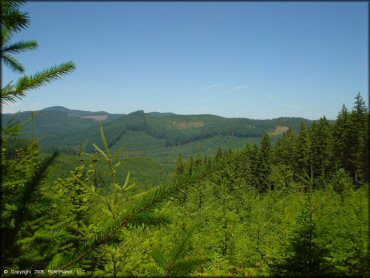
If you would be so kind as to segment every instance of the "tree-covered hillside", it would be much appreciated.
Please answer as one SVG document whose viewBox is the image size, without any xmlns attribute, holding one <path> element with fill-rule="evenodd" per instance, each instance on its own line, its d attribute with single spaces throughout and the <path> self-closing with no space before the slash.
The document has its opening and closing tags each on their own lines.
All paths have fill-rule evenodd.
<svg viewBox="0 0 370 278">
<path fill-rule="evenodd" d="M 362 97 L 359 93 L 351 110 L 343 106 L 336 120 L 331 122 L 324 117 L 312 123 L 285 118 L 268 121 L 258 121 L 243 119 L 226 119 L 209 115 L 190 116 L 146 114 L 141 111 L 106 119 L 101 126 L 93 117 L 107 115 L 68 110 L 60 107 L 44 110 L 45 114 L 55 118 L 37 122 L 37 115 L 31 116 L 30 130 L 20 123 L 12 121 L 1 127 L 1 272 L 4 277 L 17 275 L 48 276 L 122 277 L 143 276 L 165 277 L 218 276 L 237 277 L 274 276 L 308 277 L 347 276 L 370 277 L 369 214 L 369 112 Z M 24 2 L 3 0 L 1 4 L 2 63 L 23 74 L 25 68 L 11 55 L 37 47 L 35 42 L 24 42 L 7 45 L 12 34 L 27 28 L 29 21 L 28 15 L 18 9 Z M 32 89 L 42 86 L 74 70 L 74 64 L 69 62 L 20 79 L 1 88 L 1 103 L 14 102 Z M 44 152 L 40 146 L 39 131 L 56 121 L 80 131 L 59 138 L 64 145 L 70 141 L 71 153 L 62 156 L 57 152 Z M 173 171 L 166 170 L 165 163 L 148 157 L 170 157 L 178 153 Z M 143 174 L 140 179 L 133 173 L 140 168 Z M 231 149 L 241 143 L 235 139 L 245 140 L 243 147 Z M 196 146 L 202 140 L 207 143 L 206 148 Z M 125 142 L 134 146 L 129 150 L 125 149 Z M 151 171 L 156 167 L 163 167 L 164 171 Z M 79 143 L 88 138 L 92 140 L 84 145 Z M 158 146 L 149 151 L 144 145 Z M 71 119 L 75 120 L 75 125 L 66 124 Z M 227 142 L 226 148 L 221 148 L 223 142 Z M 187 156 L 180 153 L 187 149 Z M 261 139 L 250 142 L 250 138 Z"/>
<path fill-rule="evenodd" d="M 369 188 L 368 139 L 369 114 L 360 95 L 357 95 L 352 111 L 342 108 L 335 123 L 328 122 L 324 117 L 308 128 L 303 121 L 299 131 L 289 130 L 272 145 L 269 134 L 265 133 L 260 144 L 248 144 L 236 150 L 218 148 L 214 154 L 208 156 L 196 155 L 186 159 L 180 154 L 170 180 L 156 179 L 160 186 L 132 183 L 130 170 L 121 171 L 120 156 L 124 149 L 112 151 L 101 126 L 101 147 L 94 145 L 95 154 L 86 153 L 81 149 L 78 157 L 78 165 L 72 165 L 69 174 L 61 167 L 51 166 L 52 157 L 43 159 L 35 143 L 26 148 L 20 149 L 10 157 L 6 147 L 14 135 L 3 137 L 4 143 L 2 165 L 6 198 L 3 208 L 3 227 L 6 253 L 5 268 L 10 269 L 37 268 L 46 271 L 56 269 L 71 274 L 122 276 L 277 276 L 365 276 L 369 274 L 368 199 Z"/>
<path fill-rule="evenodd" d="M 255 120 L 239 118 L 225 118 L 213 115 L 177 115 L 173 113 L 145 113 L 141 111 L 134 112 L 127 115 L 119 114 L 110 114 L 104 111 L 94 112 L 68 109 L 64 107 L 51 107 L 38 111 L 21 112 L 14 114 L 3 114 L 2 121 L 4 126 L 10 121 L 24 123 L 24 138 L 30 138 L 34 136 L 40 139 L 41 149 L 46 152 L 58 151 L 64 155 L 64 166 L 60 162 L 57 167 L 65 168 L 66 172 L 79 163 L 75 155 L 79 152 L 82 144 L 85 152 L 94 153 L 93 142 L 101 148 L 100 138 L 99 123 L 103 123 L 109 146 L 114 152 L 125 145 L 126 149 L 122 157 L 126 159 L 122 170 L 125 174 L 130 167 L 134 180 L 152 184 L 160 180 L 169 181 L 179 153 L 188 158 L 192 155 L 213 155 L 218 147 L 236 149 L 248 144 L 260 143 L 264 133 L 268 132 L 271 136 L 272 142 L 276 142 L 290 127 L 297 132 L 300 124 L 303 120 L 309 127 L 313 122 L 300 118 L 280 118 L 269 120 Z M 14 149 L 20 140 L 16 140 L 9 148 Z"/>
<path fill-rule="evenodd" d="M 189 144 L 204 144 L 214 152 L 216 146 L 227 147 L 243 146 L 247 142 L 258 142 L 266 131 L 274 138 L 278 138 L 289 128 L 298 131 L 300 122 L 304 121 L 309 127 L 313 122 L 299 118 L 281 118 L 269 120 L 255 120 L 239 118 L 227 118 L 211 115 L 178 115 L 171 113 L 146 113 L 139 111 L 127 115 L 113 114 L 102 112 L 92 112 L 68 109 L 63 107 L 51 107 L 39 111 L 29 112 L 22 112 L 14 114 L 4 114 L 2 118 L 2 124 L 6 125 L 9 121 L 14 120 L 24 124 L 24 131 L 30 134 L 33 127 L 34 136 L 42 137 L 41 145 L 46 151 L 57 150 L 68 153 L 78 151 L 80 145 L 86 141 L 95 142 L 99 141 L 100 136 L 97 127 L 103 121 L 109 144 L 113 149 L 117 149 L 126 144 L 129 150 L 149 151 L 161 147 L 177 147 Z M 221 143 L 220 138 L 225 140 L 230 139 L 236 143 Z M 88 145 L 86 151 L 93 151 Z M 206 143 L 214 140 L 215 144 Z"/>
<path fill-rule="evenodd" d="M 20 112 L 13 114 L 2 114 L 2 125 L 5 125 L 11 121 L 16 121 L 20 123 L 24 123 L 24 127 L 23 131 L 29 134 L 32 132 L 32 124 L 34 128 L 33 131 L 35 136 L 44 138 L 44 144 L 48 145 L 50 141 L 52 142 L 54 138 L 62 137 L 68 134 L 76 132 L 88 127 L 95 127 L 99 125 L 99 121 L 93 118 L 98 115 L 98 119 L 103 119 L 108 122 L 117 118 L 118 115 L 108 113 L 103 111 L 101 112 L 92 112 L 76 110 L 72 110 L 62 107 L 51 107 L 38 111 L 30 111 Z"/>
</svg>

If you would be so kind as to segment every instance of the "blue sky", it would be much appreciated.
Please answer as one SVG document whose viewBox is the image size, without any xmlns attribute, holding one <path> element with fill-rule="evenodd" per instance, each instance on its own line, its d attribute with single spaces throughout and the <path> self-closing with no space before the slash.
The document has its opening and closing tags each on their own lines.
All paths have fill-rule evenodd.
<svg viewBox="0 0 370 278">
<path fill-rule="evenodd" d="M 39 49 L 16 56 L 26 66 L 27 74 L 73 59 L 77 66 L 77 71 L 46 87 L 30 92 L 27 97 L 15 104 L 2 107 L 3 112 L 11 112 L 42 109 L 49 106 L 60 105 L 68 108 L 126 114 L 137 110 L 167 112 L 182 114 L 214 114 L 227 117 L 243 117 L 259 119 L 293 116 L 316 119 L 324 115 L 334 120 L 343 103 L 352 108 L 355 95 L 359 92 L 368 100 L 368 2 L 337 2 L 332 3 L 310 2 L 140 2 L 30 2 L 23 6 L 23 10 L 28 12 L 31 19 L 30 28 L 14 36 L 14 41 L 32 39 L 39 41 Z M 16 80 L 19 76 L 4 68 L 3 75 L 3 85 L 12 80 Z"/>
</svg>

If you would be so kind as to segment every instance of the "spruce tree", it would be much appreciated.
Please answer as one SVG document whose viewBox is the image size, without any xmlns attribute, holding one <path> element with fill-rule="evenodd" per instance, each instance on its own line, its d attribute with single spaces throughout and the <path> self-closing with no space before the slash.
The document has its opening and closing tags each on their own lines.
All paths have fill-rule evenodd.
<svg viewBox="0 0 370 278">
<path fill-rule="evenodd" d="M 311 142 L 309 130 L 305 123 L 302 120 L 301 124 L 300 129 L 297 140 L 297 169 L 299 172 L 308 173 L 312 176 L 312 167 Z"/>
<path fill-rule="evenodd" d="M 297 225 L 288 243 L 285 257 L 284 257 L 283 262 L 275 264 L 272 268 L 276 274 L 285 276 L 300 277 L 311 277 L 326 276 L 332 274 L 333 267 L 330 262 L 330 254 L 329 249 L 318 240 L 320 236 L 318 233 L 317 224 L 317 220 L 315 218 L 312 198 L 313 180 L 307 176 L 304 180 L 308 189 L 305 197 L 305 201 L 303 209 L 297 220 Z"/>
<path fill-rule="evenodd" d="M 274 148 L 274 162 L 277 163 L 282 164 L 288 167 L 295 173 L 298 168 L 298 156 L 297 135 L 295 131 L 291 128 L 289 128 L 287 132 L 279 139 Z"/>
<path fill-rule="evenodd" d="M 270 189 L 270 185 L 271 165 L 271 145 L 269 136 L 266 132 L 263 137 L 259 151 L 257 166 L 258 190 L 262 193 L 265 192 Z"/>
<path fill-rule="evenodd" d="M 354 169 L 352 161 L 352 157 L 353 155 L 352 151 L 353 147 L 353 143 L 355 139 L 356 132 L 352 123 L 352 120 L 349 112 L 345 105 L 343 105 L 341 110 L 338 114 L 334 127 L 333 131 L 334 139 L 334 155 L 336 167 L 337 169 L 342 168 L 354 175 Z"/>
<path fill-rule="evenodd" d="M 367 177 L 368 173 L 368 166 L 369 152 L 368 145 L 369 147 L 368 126 L 368 121 L 369 115 L 364 101 L 361 95 L 359 93 L 355 99 L 355 104 L 353 109 L 351 113 L 352 124 L 355 131 L 356 136 L 354 136 L 352 144 L 353 144 L 353 162 L 355 170 L 354 171 L 356 186 Z"/>
<path fill-rule="evenodd" d="M 312 132 L 311 130 L 312 138 L 311 150 L 312 154 L 313 177 L 317 179 L 316 186 L 324 186 L 326 179 L 332 174 L 333 166 L 333 142 L 332 127 L 328 121 L 325 117 L 320 118 L 319 122 L 315 122 L 312 127 Z"/>
<path fill-rule="evenodd" d="M 28 148 L 19 153 L 12 159 L 6 156 L 6 150 L 13 137 L 19 135 L 23 125 L 12 123 L 2 129 L 2 150 L 1 154 L 2 166 L 2 176 L 1 183 L 3 200 L 2 205 L 2 250 L 1 257 L 6 267 L 23 267 L 32 265 L 37 268 L 45 257 L 36 251 L 32 253 L 32 239 L 40 240 L 36 232 L 44 222 L 43 214 L 46 200 L 41 188 L 50 167 L 58 155 L 54 154 L 45 158 L 41 158 L 37 141 L 33 138 Z M 11 40 L 14 34 L 25 29 L 29 26 L 29 19 L 27 13 L 20 12 L 19 7 L 26 1 L 9 1 L 5 0 L 0 2 L 1 12 L 1 62 L 15 72 L 24 73 L 24 66 L 12 55 L 35 49 L 37 45 L 37 41 L 23 41 L 12 43 Z M 14 83 L 10 82 L 1 88 L 0 104 L 7 104 L 23 97 L 27 91 L 43 86 L 73 71 L 75 67 L 74 62 L 68 62 L 42 71 L 30 76 L 24 75 Z"/>
</svg>

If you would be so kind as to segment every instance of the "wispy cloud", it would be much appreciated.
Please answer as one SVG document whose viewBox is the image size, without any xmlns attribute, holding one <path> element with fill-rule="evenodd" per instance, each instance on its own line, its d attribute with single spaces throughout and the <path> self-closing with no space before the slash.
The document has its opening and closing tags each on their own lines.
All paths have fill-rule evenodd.
<svg viewBox="0 0 370 278">
<path fill-rule="evenodd" d="M 242 86 L 238 86 L 233 88 L 229 91 L 230 93 L 239 91 L 248 87 L 247 85 L 240 85 Z"/>
<path fill-rule="evenodd" d="M 203 89 L 203 91 L 209 90 L 215 88 L 221 87 L 225 85 L 224 83 L 220 83 L 216 84 L 213 84 L 208 86 Z"/>
</svg>

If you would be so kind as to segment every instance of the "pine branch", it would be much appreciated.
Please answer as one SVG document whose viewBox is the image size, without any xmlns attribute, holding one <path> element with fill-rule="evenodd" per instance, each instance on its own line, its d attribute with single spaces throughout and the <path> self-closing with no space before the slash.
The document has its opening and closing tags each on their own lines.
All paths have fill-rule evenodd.
<svg viewBox="0 0 370 278">
<path fill-rule="evenodd" d="M 8 83 L 5 87 L 1 89 L 1 96 L 0 101 L 1 99 L 1 104 L 12 103 L 16 102 L 17 100 L 22 98 L 25 94 L 23 93 L 17 93 L 15 90 L 13 85 L 10 84 L 12 83 Z"/>
<path fill-rule="evenodd" d="M 5 104 L 9 102 L 16 102 L 17 99 L 20 99 L 26 95 L 26 91 L 40 87 L 50 83 L 61 78 L 62 76 L 67 74 L 71 72 L 76 68 L 74 62 L 69 62 L 53 67 L 41 72 L 37 73 L 32 76 L 24 76 L 20 78 L 15 86 L 10 83 L 5 86 L 5 87 L 1 89 L 1 104 Z"/>
<path fill-rule="evenodd" d="M 25 220 L 27 215 L 26 211 L 28 206 L 32 203 L 38 188 L 45 177 L 49 168 L 55 160 L 58 154 L 54 152 L 54 154 L 47 158 L 43 160 L 40 166 L 36 168 L 35 172 L 32 175 L 29 180 L 25 183 L 23 188 L 17 201 L 17 209 L 14 216 L 15 222 L 15 226 L 13 230 L 12 228 L 10 233 L 9 238 L 6 242 L 6 245 L 11 247 L 14 246 L 17 233 L 21 228 Z"/>
<path fill-rule="evenodd" d="M 27 90 L 34 89 L 44 86 L 54 81 L 59 79 L 63 76 L 71 72 L 76 68 L 74 62 L 69 62 L 56 66 L 52 67 L 48 69 L 35 74 L 31 76 L 25 76 L 19 79 L 16 85 L 16 92 L 23 92 Z"/>
<path fill-rule="evenodd" d="M 14 137 L 18 135 L 22 135 L 21 131 L 25 128 L 23 127 L 30 121 L 28 120 L 27 120 L 21 123 L 17 120 L 16 116 L 13 116 L 5 125 L 5 127 L 1 129 L 3 142 L 6 143 L 6 140 L 11 137 Z"/>
<path fill-rule="evenodd" d="M 3 54 L 2 57 L 2 59 L 5 65 L 7 65 L 12 71 L 20 73 L 23 73 L 25 70 L 24 66 L 15 58 L 14 57 L 7 54 Z"/>
<path fill-rule="evenodd" d="M 104 129 L 102 123 L 100 123 L 100 127 L 101 135 L 104 147 L 105 147 L 106 152 L 109 157 L 110 155 L 110 149 L 109 149 L 106 137 L 104 133 Z"/>
<path fill-rule="evenodd" d="M 184 258 L 186 254 L 186 247 L 188 243 L 192 236 L 195 229 L 200 223 L 199 218 L 195 218 L 194 222 L 191 223 L 189 228 L 187 230 L 183 235 L 181 239 L 180 243 L 176 244 L 176 248 L 174 248 L 171 252 L 171 256 L 169 260 L 167 261 L 169 262 L 167 266 L 166 272 L 166 276 L 172 276 L 176 274 L 182 270 L 185 272 L 193 270 L 189 268 L 192 266 L 188 263 L 188 268 L 189 269 L 185 270 L 186 263 L 186 259 L 184 259 Z"/>
<path fill-rule="evenodd" d="M 22 13 L 18 11 L 14 10 L 10 11 L 8 11 L 5 17 L 3 14 L 1 22 L 5 27 L 13 30 L 16 32 L 18 32 L 28 27 L 29 25 L 29 18 L 28 13 Z"/>
<path fill-rule="evenodd" d="M 28 13 L 23 13 L 18 10 L 21 5 L 25 3 L 26 3 L 26 1 L 16 0 L 8 1 L 10 0 L 2 0 L 1 2 L 0 0 L 1 13 L 0 22 L 2 26 L 2 28 L 5 28 L 18 32 L 28 27 L 29 25 L 29 18 Z"/>
<path fill-rule="evenodd" d="M 206 258 L 187 258 L 175 263 L 169 276 L 188 276 L 196 267 L 201 265 L 206 262 L 210 260 Z"/>
<path fill-rule="evenodd" d="M 4 44 L 5 45 L 9 42 L 13 35 L 11 31 L 10 33 L 10 30 L 6 28 L 1 28 L 1 48 Z"/>
<path fill-rule="evenodd" d="M 3 12 L 7 10 L 16 10 L 22 5 L 26 3 L 26 1 L 24 0 L 2 0 L 0 7 L 4 10 L 2 10 Z"/>
<path fill-rule="evenodd" d="M 139 214 L 138 214 L 131 218 L 130 221 L 130 225 L 141 225 L 143 224 L 153 226 L 166 225 L 170 223 L 170 219 L 167 217 L 159 215 L 155 215 L 152 213 L 144 212 Z"/>
<path fill-rule="evenodd" d="M 151 251 L 151 256 L 154 260 L 156 264 L 162 268 L 166 268 L 167 262 L 167 258 L 165 256 L 163 251 L 157 246 L 158 247 L 154 247 Z"/>
<path fill-rule="evenodd" d="M 187 229 L 182 234 L 180 241 L 176 241 L 174 248 L 169 253 L 168 257 L 165 256 L 163 251 L 162 251 L 157 247 L 153 248 L 151 255 L 154 260 L 155 260 L 156 264 L 165 270 L 164 276 L 168 277 L 177 276 L 182 276 L 189 275 L 192 270 L 196 267 L 200 265 L 209 260 L 210 259 L 204 258 L 198 258 L 190 257 L 186 258 L 188 244 L 192 236 L 194 231 L 201 223 L 200 217 L 194 217 Z"/>
<path fill-rule="evenodd" d="M 95 239 L 84 243 L 80 251 L 75 252 L 74 254 L 64 260 L 58 262 L 57 264 L 49 265 L 48 268 L 52 268 L 65 269 L 69 268 L 77 263 L 97 248 L 111 239 L 119 229 L 127 225 L 138 215 L 153 207 L 156 204 L 164 200 L 164 198 L 183 187 L 186 187 L 195 183 L 205 176 L 208 173 L 204 171 L 199 171 L 198 175 L 193 175 L 189 177 L 183 177 L 179 179 L 171 185 L 164 186 L 160 186 L 143 195 L 130 207 L 113 221 L 107 224 L 105 228 L 101 232 L 96 235 Z"/>
<path fill-rule="evenodd" d="M 15 208 L 12 215 L 14 226 L 10 226 L 2 227 L 3 236 L 2 245 L 3 243 L 4 256 L 7 258 L 11 258 L 14 256 L 14 252 L 17 252 L 16 243 L 16 239 L 19 232 L 27 219 L 28 214 L 28 210 L 31 204 L 33 204 L 35 199 L 37 196 L 38 189 L 41 183 L 45 178 L 49 168 L 55 160 L 58 155 L 55 153 L 49 157 L 44 159 L 36 169 L 35 169 L 30 178 L 28 178 L 24 184 L 22 189 L 17 197 L 14 201 Z"/>
<path fill-rule="evenodd" d="M 17 54 L 22 52 L 36 49 L 38 47 L 38 43 L 36 41 L 32 40 L 33 41 L 21 41 L 7 46 L 2 49 L 2 52 L 5 53 L 12 53 Z"/>
</svg>

